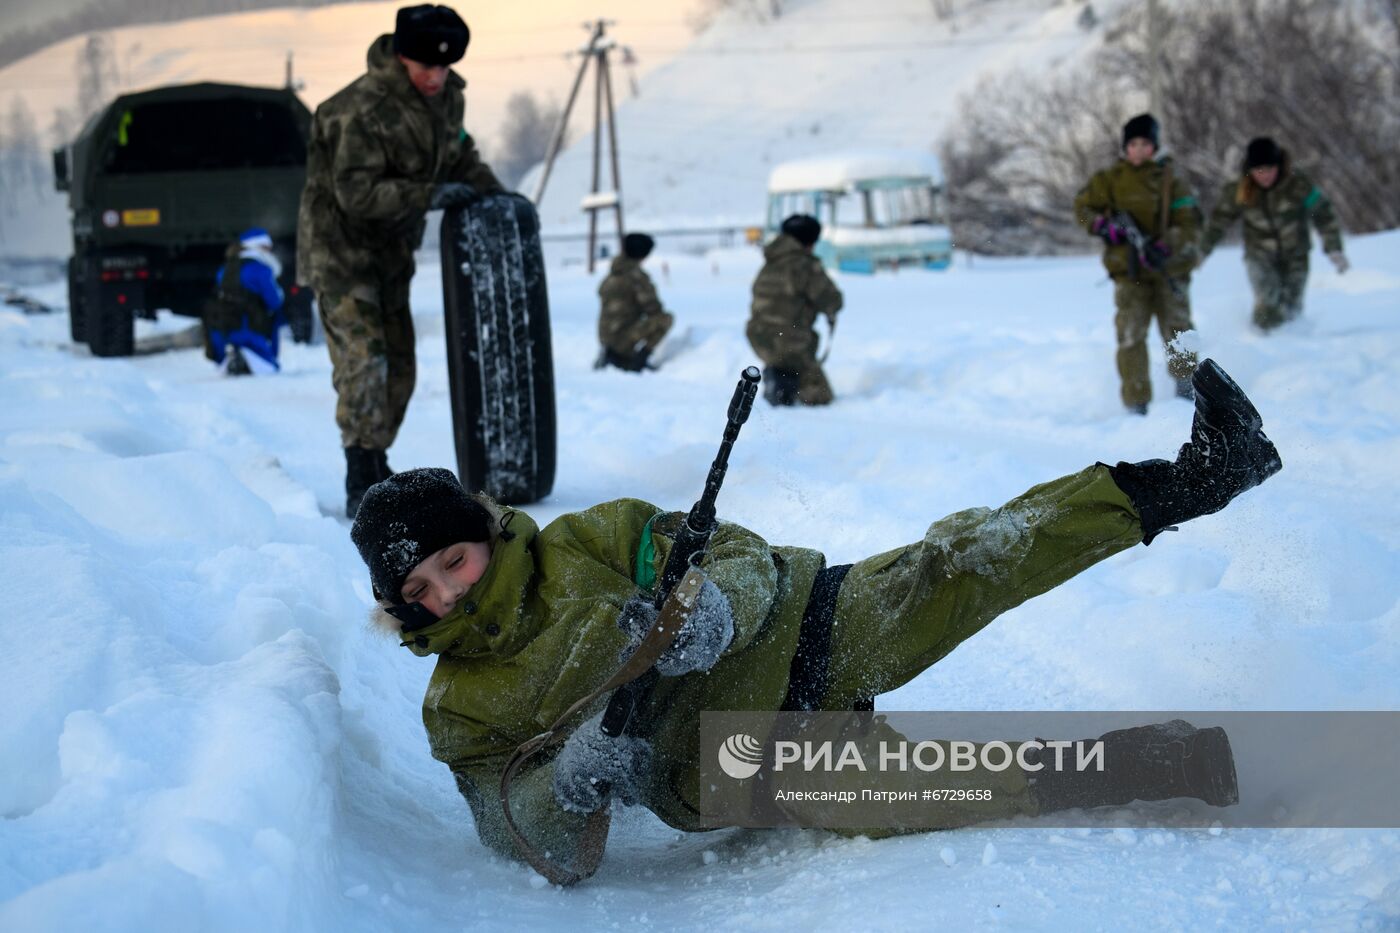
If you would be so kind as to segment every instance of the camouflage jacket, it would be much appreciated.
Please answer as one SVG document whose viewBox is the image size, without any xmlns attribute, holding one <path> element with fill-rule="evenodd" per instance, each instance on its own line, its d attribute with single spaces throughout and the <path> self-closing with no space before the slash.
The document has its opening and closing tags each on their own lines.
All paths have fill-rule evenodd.
<svg viewBox="0 0 1400 933">
<path fill-rule="evenodd" d="M 1339 222 L 1328 198 L 1303 172 L 1292 169 L 1285 155 L 1279 178 L 1271 189 L 1261 190 L 1247 173 L 1240 179 L 1224 186 L 1200 242 L 1201 257 L 1208 256 L 1237 219 L 1243 218 L 1245 255 L 1247 259 L 1265 259 L 1271 261 L 1306 257 L 1312 244 L 1307 225 L 1312 222 L 1322 239 L 1324 252 L 1341 252 L 1343 248 Z"/>
<path fill-rule="evenodd" d="M 463 127 L 465 81 L 452 72 L 441 94 L 427 99 L 415 89 L 392 50 L 392 36 L 384 34 L 369 47 L 367 73 L 321 104 L 314 115 L 308 151 L 307 178 L 300 206 L 298 237 L 298 277 L 321 292 L 345 293 L 354 285 L 373 283 L 412 268 L 412 256 L 422 239 L 431 191 L 437 182 L 467 182 L 481 191 L 503 190 Z"/>
<path fill-rule="evenodd" d="M 609 273 L 598 288 L 602 304 L 598 328 L 600 342 L 606 346 L 613 346 L 618 336 L 640 320 L 661 313 L 663 308 L 651 279 L 642 268 L 640 261 L 626 256 L 618 256 L 613 262 Z"/>
<path fill-rule="evenodd" d="M 820 260 L 789 235 L 781 234 L 764 248 L 765 264 L 752 285 L 751 325 L 778 332 L 812 329 L 818 315 L 827 315 L 834 323 L 835 315 L 844 306 L 842 293 L 826 273 Z"/>
<path fill-rule="evenodd" d="M 1166 229 L 1162 230 L 1163 185 L 1169 160 L 1149 161 L 1135 167 L 1125 160 L 1095 174 L 1074 199 L 1075 220 L 1088 231 L 1097 217 L 1123 211 L 1132 216 L 1141 231 L 1151 240 L 1162 240 L 1171 252 L 1166 272 L 1178 281 L 1187 278 L 1195 264 L 1195 250 L 1200 214 L 1196 201 L 1183 179 L 1174 176 L 1166 199 L 1167 217 Z M 1136 263 L 1129 245 L 1107 245 L 1103 254 L 1103 262 L 1110 276 L 1116 278 L 1133 275 Z"/>
</svg>

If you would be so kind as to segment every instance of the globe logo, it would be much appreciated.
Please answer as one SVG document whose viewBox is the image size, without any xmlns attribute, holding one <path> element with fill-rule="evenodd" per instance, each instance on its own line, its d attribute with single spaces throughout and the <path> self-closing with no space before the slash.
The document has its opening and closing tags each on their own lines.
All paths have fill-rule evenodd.
<svg viewBox="0 0 1400 933">
<path fill-rule="evenodd" d="M 731 736 L 723 743 L 718 752 L 718 758 L 721 769 L 730 777 L 740 781 L 749 778 L 758 772 L 762 766 L 762 747 L 758 740 L 748 734 L 740 733 Z"/>
</svg>

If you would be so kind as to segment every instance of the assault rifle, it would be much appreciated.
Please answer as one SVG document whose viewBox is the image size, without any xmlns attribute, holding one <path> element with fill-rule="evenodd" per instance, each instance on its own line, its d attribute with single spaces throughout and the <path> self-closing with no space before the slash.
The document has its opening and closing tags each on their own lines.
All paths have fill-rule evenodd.
<svg viewBox="0 0 1400 933">
<path fill-rule="evenodd" d="M 1165 252 L 1146 236 L 1132 215 L 1122 210 L 1113 213 L 1110 217 L 1110 222 L 1123 230 L 1130 252 L 1131 272 L 1136 277 L 1143 267 L 1158 272 L 1178 298 L 1184 298 L 1185 294 L 1177 283 L 1166 271 L 1167 260 L 1169 253 Z"/>
<path fill-rule="evenodd" d="M 698 565 L 716 525 L 714 503 L 727 471 L 729 454 L 741 428 L 750 414 L 761 376 L 757 368 L 750 366 L 743 371 L 729 406 L 726 426 L 719 451 L 709 470 L 702 495 L 693 505 L 674 540 L 659 582 L 654 600 L 655 607 L 660 611 L 694 563 Z M 659 676 L 653 667 L 640 677 L 616 689 L 601 722 L 601 731 L 612 738 L 623 733 L 639 702 L 651 692 Z"/>
<path fill-rule="evenodd" d="M 601 722 L 601 731 L 613 738 L 625 732 L 636 708 L 650 695 L 659 677 L 653 666 L 657 658 L 671 646 L 693 607 L 705 578 L 698 565 L 717 526 L 714 503 L 727 471 L 729 453 L 751 411 L 761 377 L 758 368 L 750 366 L 744 370 L 732 398 L 720 449 L 710 468 L 701 497 L 692 506 L 674 540 L 653 599 L 658 611 L 657 619 L 628 660 L 598 689 L 575 702 L 548 730 L 523 743 L 508 762 L 501 779 L 500 800 L 509 833 L 519 852 L 534 869 L 552 883 L 568 886 L 588 877 L 601 861 L 609 829 L 611 809 L 606 803 L 588 816 L 577 846 L 573 866 L 562 865 L 551 853 L 542 852 L 521 834 L 514 820 L 510 802 L 510 787 L 517 772 L 527 759 L 564 739 L 564 727 L 577 713 L 611 690 L 613 694 Z"/>
</svg>

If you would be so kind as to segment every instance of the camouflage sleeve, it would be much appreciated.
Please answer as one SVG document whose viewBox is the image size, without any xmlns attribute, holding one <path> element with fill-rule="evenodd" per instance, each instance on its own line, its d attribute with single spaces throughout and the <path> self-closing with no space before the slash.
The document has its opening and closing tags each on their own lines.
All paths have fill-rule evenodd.
<svg viewBox="0 0 1400 933">
<path fill-rule="evenodd" d="M 639 270 L 636 278 L 634 294 L 636 304 L 642 314 L 648 316 L 662 313 L 664 309 L 652 280 L 644 271 Z"/>
<path fill-rule="evenodd" d="M 464 182 L 470 185 L 480 194 L 505 192 L 505 188 L 496 177 L 490 167 L 483 161 L 471 135 L 463 129 L 461 151 L 457 160 L 450 168 L 448 177 L 444 181 Z"/>
<path fill-rule="evenodd" d="M 1329 253 L 1339 253 L 1343 251 L 1343 245 L 1340 224 L 1331 202 L 1315 183 L 1303 203 L 1303 212 L 1308 216 L 1323 242 L 1323 251 Z"/>
<path fill-rule="evenodd" d="M 381 140 L 360 117 L 347 121 L 337 142 L 332 161 L 332 183 L 335 197 L 342 210 L 355 219 L 383 223 L 390 226 L 407 226 L 419 220 L 426 213 L 431 193 L 431 185 L 409 179 L 391 177 L 387 157 Z"/>
<path fill-rule="evenodd" d="M 842 293 L 822 266 L 820 260 L 812 257 L 810 272 L 803 290 L 806 298 L 819 314 L 824 314 L 834 322 L 837 313 L 843 307 L 844 301 Z"/>
<path fill-rule="evenodd" d="M 1215 247 L 1241 215 L 1242 209 L 1237 197 L 1237 183 L 1228 183 L 1223 189 L 1212 212 L 1199 244 L 1199 251 L 1202 259 L 1209 255 Z"/>
<path fill-rule="evenodd" d="M 1073 208 L 1076 222 L 1088 232 L 1096 218 L 1112 211 L 1114 207 L 1109 186 L 1107 172 L 1100 171 L 1094 175 L 1075 197 Z"/>
</svg>

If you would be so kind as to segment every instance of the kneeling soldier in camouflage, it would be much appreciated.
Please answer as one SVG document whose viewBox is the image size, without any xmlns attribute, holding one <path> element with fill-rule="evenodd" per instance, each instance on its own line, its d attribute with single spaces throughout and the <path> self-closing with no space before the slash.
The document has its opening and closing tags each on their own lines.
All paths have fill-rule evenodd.
<svg viewBox="0 0 1400 933">
<path fill-rule="evenodd" d="M 623 254 L 614 259 L 609 273 L 598 288 L 602 304 L 598 327 L 599 338 L 602 348 L 597 368 L 611 365 L 633 373 L 654 368 L 648 361 L 657 346 L 672 328 L 675 317 L 664 310 L 651 279 L 641 265 L 653 249 L 654 239 L 644 233 L 630 233 L 623 240 Z"/>
</svg>

